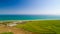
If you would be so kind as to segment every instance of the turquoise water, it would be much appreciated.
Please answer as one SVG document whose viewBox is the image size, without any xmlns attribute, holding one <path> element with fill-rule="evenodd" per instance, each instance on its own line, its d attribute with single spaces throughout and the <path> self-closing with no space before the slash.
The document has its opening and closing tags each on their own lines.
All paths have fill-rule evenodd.
<svg viewBox="0 0 60 34">
<path fill-rule="evenodd" d="M 42 19 L 60 19 L 60 16 L 56 16 L 50 15 L 0 15 L 0 20 L 31 20 Z"/>
</svg>

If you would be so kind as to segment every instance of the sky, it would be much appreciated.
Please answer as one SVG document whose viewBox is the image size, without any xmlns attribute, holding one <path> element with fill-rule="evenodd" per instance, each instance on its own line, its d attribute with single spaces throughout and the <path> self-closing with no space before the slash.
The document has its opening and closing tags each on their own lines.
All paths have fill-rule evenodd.
<svg viewBox="0 0 60 34">
<path fill-rule="evenodd" d="M 0 14 L 21 14 L 26 15 L 24 14 L 29 15 L 31 15 L 29 14 L 34 15 L 60 15 L 60 0 L 0 0 Z"/>
</svg>

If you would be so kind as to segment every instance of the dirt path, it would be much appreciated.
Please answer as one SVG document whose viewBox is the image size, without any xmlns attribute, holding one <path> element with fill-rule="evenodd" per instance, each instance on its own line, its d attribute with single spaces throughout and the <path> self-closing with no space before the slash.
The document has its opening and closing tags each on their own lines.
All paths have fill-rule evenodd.
<svg viewBox="0 0 60 34">
<path fill-rule="evenodd" d="M 24 31 L 26 30 L 16 28 L 14 27 L 10 27 L 0 26 L 0 33 L 7 32 L 13 32 L 15 34 L 32 34 L 32 32 Z"/>
<path fill-rule="evenodd" d="M 14 27 L 10 27 L 9 31 L 13 32 L 15 34 L 32 34 L 32 32 L 24 31 L 26 30 L 16 28 Z"/>
</svg>

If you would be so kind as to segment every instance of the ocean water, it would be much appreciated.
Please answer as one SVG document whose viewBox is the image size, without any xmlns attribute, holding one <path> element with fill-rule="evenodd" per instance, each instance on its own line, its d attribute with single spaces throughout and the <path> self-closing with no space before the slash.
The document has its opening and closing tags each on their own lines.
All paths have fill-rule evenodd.
<svg viewBox="0 0 60 34">
<path fill-rule="evenodd" d="M 39 20 L 44 19 L 60 19 L 60 16 L 48 15 L 0 15 L 0 20 L 34 20 L 41 19 Z"/>
</svg>

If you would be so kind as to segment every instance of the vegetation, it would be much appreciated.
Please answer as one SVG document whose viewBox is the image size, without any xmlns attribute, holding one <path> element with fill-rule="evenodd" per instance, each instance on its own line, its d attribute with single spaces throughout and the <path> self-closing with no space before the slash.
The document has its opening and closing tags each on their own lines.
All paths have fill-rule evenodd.
<svg viewBox="0 0 60 34">
<path fill-rule="evenodd" d="M 3 32 L 5 33 L 0 33 L 3 34 L 14 34 L 11 32 Z"/>
<path fill-rule="evenodd" d="M 60 20 L 46 20 L 42 21 L 28 21 L 27 23 L 23 24 L 19 24 L 15 27 L 20 28 L 33 32 L 37 32 L 38 34 L 42 34 L 40 33 L 45 34 L 60 34 Z"/>
<path fill-rule="evenodd" d="M 7 24 L 11 23 L 13 22 L 7 21 L 5 22 L 1 22 L 0 24 L 7 26 Z"/>
</svg>

